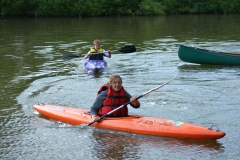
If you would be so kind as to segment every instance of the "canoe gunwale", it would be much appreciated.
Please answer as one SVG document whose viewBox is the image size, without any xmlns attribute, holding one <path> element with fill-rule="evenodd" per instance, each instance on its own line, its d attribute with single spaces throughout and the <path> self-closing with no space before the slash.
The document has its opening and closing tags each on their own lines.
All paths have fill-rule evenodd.
<svg viewBox="0 0 240 160">
<path fill-rule="evenodd" d="M 213 54 L 222 55 L 233 57 L 239 57 L 240 59 L 240 54 L 233 53 L 221 52 L 210 50 L 199 48 L 195 47 L 191 47 L 183 45 L 179 45 L 182 46 L 189 48 L 203 51 L 208 52 Z"/>
</svg>

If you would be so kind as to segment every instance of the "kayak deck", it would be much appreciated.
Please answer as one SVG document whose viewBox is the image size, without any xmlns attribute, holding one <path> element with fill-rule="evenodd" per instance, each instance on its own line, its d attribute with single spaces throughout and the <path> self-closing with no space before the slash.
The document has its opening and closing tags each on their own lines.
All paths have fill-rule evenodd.
<svg viewBox="0 0 240 160">
<path fill-rule="evenodd" d="M 94 72 L 99 71 L 103 71 L 107 66 L 107 62 L 103 60 L 87 60 L 84 64 L 85 69 L 88 71 L 92 71 Z"/>
<path fill-rule="evenodd" d="M 215 140 L 223 137 L 227 134 L 221 131 L 210 128 L 205 127 L 183 122 L 165 119 L 149 117 L 135 115 L 131 115 L 127 117 L 119 117 L 113 118 L 107 117 L 100 121 L 92 124 L 92 126 L 101 128 L 114 130 L 132 133 L 149 135 L 160 136 L 172 137 L 177 138 L 202 139 Z M 49 118 L 66 123 L 74 125 L 87 124 L 92 122 L 91 116 L 87 110 L 79 109 L 75 108 L 65 107 L 54 105 L 37 104 L 32 107 L 41 114 Z"/>
</svg>

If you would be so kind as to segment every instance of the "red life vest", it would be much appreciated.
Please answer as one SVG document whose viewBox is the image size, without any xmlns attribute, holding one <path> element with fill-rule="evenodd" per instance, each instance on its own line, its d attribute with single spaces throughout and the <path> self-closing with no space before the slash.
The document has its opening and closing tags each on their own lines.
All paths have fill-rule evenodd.
<svg viewBox="0 0 240 160">
<path fill-rule="evenodd" d="M 121 88 L 119 92 L 117 92 L 110 88 L 110 86 L 106 84 L 105 84 L 99 89 L 98 93 L 99 95 L 100 91 L 108 89 L 107 97 L 106 98 L 104 101 L 102 106 L 98 112 L 98 115 L 102 116 L 103 115 L 104 115 L 118 107 L 128 102 L 129 100 L 127 99 L 129 99 L 127 94 L 123 87 Z M 125 106 L 120 109 L 116 111 L 109 115 L 107 116 L 112 117 L 123 117 L 128 116 L 128 110 L 127 106 Z"/>
</svg>

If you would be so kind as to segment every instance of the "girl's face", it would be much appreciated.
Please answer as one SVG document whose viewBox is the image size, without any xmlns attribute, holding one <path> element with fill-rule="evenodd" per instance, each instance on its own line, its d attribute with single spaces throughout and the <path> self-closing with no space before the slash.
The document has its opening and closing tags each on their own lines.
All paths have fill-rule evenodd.
<svg viewBox="0 0 240 160">
<path fill-rule="evenodd" d="M 112 85 L 112 89 L 115 91 L 120 91 L 120 90 L 122 86 L 122 82 L 120 78 L 116 78 L 113 82 Z"/>
</svg>

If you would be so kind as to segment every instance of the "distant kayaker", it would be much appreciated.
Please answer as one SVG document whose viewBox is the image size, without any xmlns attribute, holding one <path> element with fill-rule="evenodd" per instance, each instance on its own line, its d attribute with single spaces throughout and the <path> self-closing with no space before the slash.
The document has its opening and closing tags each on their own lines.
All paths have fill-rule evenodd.
<svg viewBox="0 0 240 160">
<path fill-rule="evenodd" d="M 89 60 L 103 60 L 104 58 L 104 56 L 110 58 L 111 58 L 111 52 L 110 50 L 106 51 L 107 50 L 102 49 L 100 45 L 101 45 L 100 40 L 94 40 L 93 42 L 94 48 L 90 48 L 89 52 L 84 56 L 84 60 L 85 59 L 89 58 Z"/>
<path fill-rule="evenodd" d="M 140 107 L 140 103 L 136 98 L 131 96 L 124 88 L 122 85 L 122 78 L 118 75 L 111 75 L 109 79 L 109 82 L 100 87 L 97 97 L 93 105 L 90 110 L 92 117 L 93 121 L 99 121 L 100 117 L 104 115 L 118 107 L 130 101 L 130 105 L 134 108 L 138 108 Z M 124 117 L 128 116 L 128 110 L 127 106 L 125 106 L 118 110 L 107 116 L 114 117 Z"/>
</svg>

